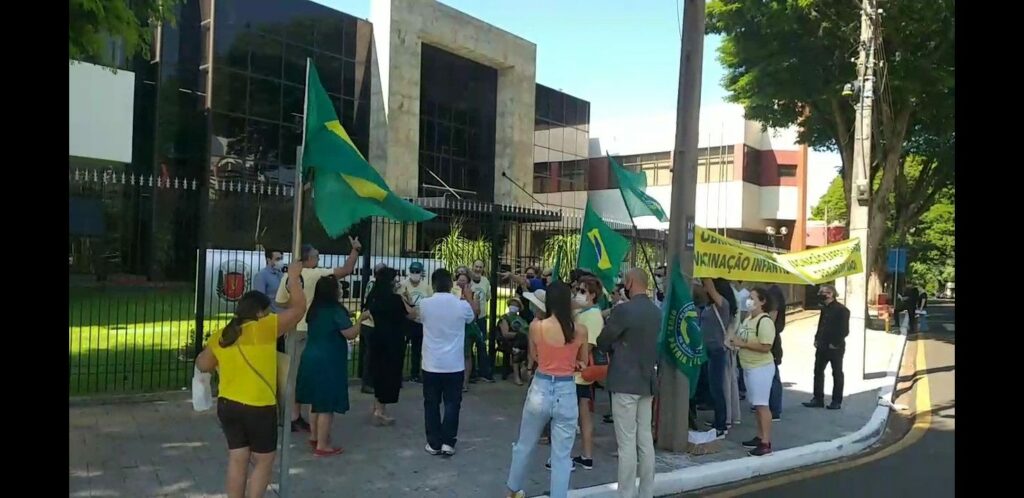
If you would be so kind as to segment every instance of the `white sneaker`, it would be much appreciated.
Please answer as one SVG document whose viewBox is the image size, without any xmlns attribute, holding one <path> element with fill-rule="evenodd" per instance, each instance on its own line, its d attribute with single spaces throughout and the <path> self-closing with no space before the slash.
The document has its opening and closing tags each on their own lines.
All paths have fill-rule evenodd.
<svg viewBox="0 0 1024 498">
<path fill-rule="evenodd" d="M 437 455 L 441 454 L 441 452 L 442 451 L 433 449 L 429 444 L 426 444 L 424 449 L 428 454 L 436 456 Z"/>
<path fill-rule="evenodd" d="M 440 453 L 444 455 L 445 456 L 453 456 L 455 453 L 455 448 L 446 444 L 443 444 Z"/>
</svg>

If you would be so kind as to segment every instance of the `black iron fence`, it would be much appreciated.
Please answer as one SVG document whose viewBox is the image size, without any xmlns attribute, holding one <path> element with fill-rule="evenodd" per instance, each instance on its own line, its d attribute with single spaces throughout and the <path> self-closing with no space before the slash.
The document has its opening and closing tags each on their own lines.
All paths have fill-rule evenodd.
<svg viewBox="0 0 1024 498">
<path fill-rule="evenodd" d="M 266 266 L 265 249 L 281 250 L 290 261 L 293 191 L 289 185 L 252 178 L 214 179 L 205 184 L 196 179 L 143 176 L 94 169 L 69 171 L 69 365 L 71 394 L 122 393 L 184 389 L 189 386 L 198 345 L 226 324 L 239 297 L 256 286 L 258 273 Z M 550 209 L 503 205 L 445 197 L 415 199 L 438 217 L 424 223 L 410 224 L 375 217 L 354 227 L 349 235 L 359 236 L 365 249 L 355 272 L 343 280 L 343 305 L 357 313 L 372 281 L 372 267 L 381 263 L 397 269 L 405 279 L 412 261 L 424 265 L 426 278 L 436 268 L 472 267 L 479 259 L 492 286 L 491 298 L 484 307 L 489 323 L 505 312 L 507 299 L 514 294 L 514 284 L 505 274 L 523 274 L 528 266 L 550 270 L 560 259 L 563 279 L 574 268 L 583 218 Z M 655 230 L 636 230 L 629 224 L 609 222 L 610 226 L 633 242 L 624 267 L 656 268 L 666 257 L 666 233 Z M 314 244 L 321 252 L 320 267 L 342 266 L 350 250 L 347 236 L 331 240 L 323 231 L 310 208 L 303 215 L 303 241 Z M 359 378 L 359 340 L 350 343 L 349 378 Z M 792 301 L 802 301 L 801 286 L 783 286 Z"/>
<path fill-rule="evenodd" d="M 258 178 L 214 179 L 205 185 L 200 180 L 124 174 L 116 171 L 91 169 L 69 171 L 70 222 L 69 243 L 69 365 L 71 394 L 122 393 L 183 389 L 189 385 L 197 347 L 229 320 L 237 299 L 256 284 L 256 276 L 266 265 L 264 250 L 279 249 L 290 259 L 293 189 L 289 185 L 261 182 Z M 574 266 L 582 219 L 555 211 L 439 197 L 415 200 L 438 217 L 425 223 L 410 224 L 375 217 L 353 228 L 351 235 L 360 237 L 365 249 L 355 273 L 343 280 L 343 305 L 357 312 L 371 282 L 372 269 L 378 262 L 398 269 L 404 279 L 413 260 L 424 265 L 427 277 L 437 267 L 471 266 L 480 259 L 494 288 L 486 310 L 488 318 L 503 313 L 514 284 L 502 273 L 522 274 L 528 266 L 550 268 L 560 256 L 565 273 Z M 342 266 L 350 249 L 347 237 L 330 239 L 321 229 L 312 209 L 304 210 L 302 239 L 320 249 L 322 267 Z M 636 243 L 626 263 L 642 265 L 664 259 L 664 234 L 656 231 L 635 231 L 628 225 L 609 223 Z M 360 349 L 356 340 L 350 350 L 350 376 L 357 379 Z"/>
</svg>

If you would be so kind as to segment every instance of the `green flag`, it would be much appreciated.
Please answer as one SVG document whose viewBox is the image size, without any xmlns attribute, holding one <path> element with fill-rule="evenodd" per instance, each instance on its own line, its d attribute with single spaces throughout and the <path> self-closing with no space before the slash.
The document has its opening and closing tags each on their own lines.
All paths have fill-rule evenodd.
<svg viewBox="0 0 1024 498">
<path fill-rule="evenodd" d="M 561 282 L 565 281 L 561 277 L 561 268 L 563 251 L 559 248 L 555 263 L 552 269 L 552 276 L 555 281 Z"/>
<path fill-rule="evenodd" d="M 619 189 L 630 217 L 654 216 L 663 223 L 669 220 L 659 202 L 646 193 L 647 183 L 647 176 L 642 172 L 634 172 L 627 170 L 620 165 L 609 155 L 608 159 L 619 185 Z"/>
<path fill-rule="evenodd" d="M 689 280 L 680 272 L 676 271 L 672 275 L 667 298 L 663 306 L 664 318 L 662 323 L 661 340 L 663 348 L 675 365 L 689 380 L 689 394 L 691 398 L 695 395 L 702 363 L 708 359 L 703 343 L 702 333 L 698 324 L 697 311 L 692 298 Z"/>
<path fill-rule="evenodd" d="M 404 222 L 420 222 L 432 219 L 435 215 L 395 195 L 383 179 L 356 148 L 348 134 L 339 121 L 329 96 L 323 87 L 314 66 L 310 61 L 307 85 L 307 106 L 305 120 L 305 144 L 302 157 L 303 172 L 313 170 L 313 194 L 315 211 L 327 234 L 332 237 L 337 237 L 344 233 L 353 225 L 366 217 L 381 216 Z"/>
<path fill-rule="evenodd" d="M 589 270 L 599 278 L 606 289 L 613 289 L 620 265 L 627 254 L 629 249 L 629 241 L 623 236 L 612 230 L 594 210 L 588 200 L 586 208 L 577 261 L 578 268 Z"/>
</svg>

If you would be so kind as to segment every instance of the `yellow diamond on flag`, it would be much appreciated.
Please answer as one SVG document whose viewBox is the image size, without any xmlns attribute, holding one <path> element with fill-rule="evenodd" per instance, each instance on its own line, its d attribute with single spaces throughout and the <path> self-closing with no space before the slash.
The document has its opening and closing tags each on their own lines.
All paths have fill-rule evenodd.
<svg viewBox="0 0 1024 498">
<path fill-rule="evenodd" d="M 357 195 L 363 198 L 372 199 L 379 201 L 383 201 L 387 196 L 387 191 L 370 181 L 342 173 L 341 176 Z"/>
</svg>

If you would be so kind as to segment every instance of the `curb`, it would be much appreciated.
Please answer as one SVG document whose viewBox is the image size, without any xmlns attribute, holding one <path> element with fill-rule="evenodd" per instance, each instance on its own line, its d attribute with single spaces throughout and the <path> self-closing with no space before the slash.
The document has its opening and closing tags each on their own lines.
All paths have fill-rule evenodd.
<svg viewBox="0 0 1024 498">
<path fill-rule="evenodd" d="M 856 432 L 831 440 L 778 451 L 770 457 L 748 457 L 693 466 L 673 471 L 655 474 L 654 496 L 662 496 L 693 491 L 817 464 L 857 454 L 876 443 L 884 432 L 892 404 L 892 397 L 905 350 L 907 335 L 901 334 L 900 343 L 891 358 L 886 377 L 887 381 L 879 391 L 878 404 L 867 423 Z M 618 497 L 617 482 L 569 491 L 569 497 Z"/>
</svg>

